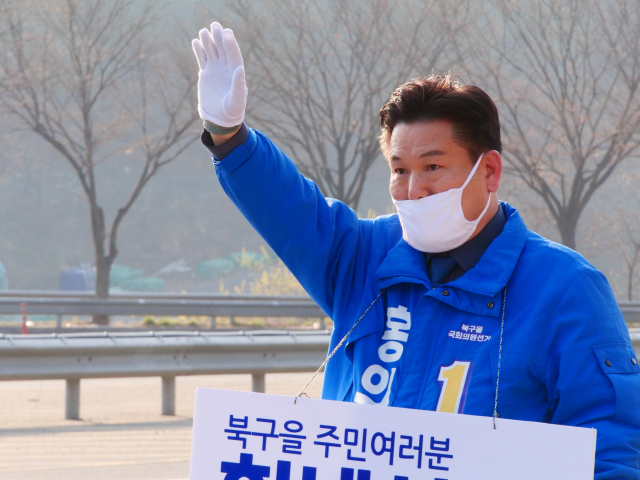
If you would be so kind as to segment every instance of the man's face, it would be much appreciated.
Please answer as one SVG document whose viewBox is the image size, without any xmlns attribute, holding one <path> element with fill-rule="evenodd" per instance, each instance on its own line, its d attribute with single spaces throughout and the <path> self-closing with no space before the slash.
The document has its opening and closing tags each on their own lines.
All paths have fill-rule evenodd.
<svg viewBox="0 0 640 480">
<path fill-rule="evenodd" d="M 397 124 L 392 133 L 390 144 L 390 156 L 388 160 L 391 172 L 390 183 L 390 194 L 394 200 L 415 200 L 463 186 L 477 159 L 471 159 L 467 150 L 454 141 L 451 123 L 444 121 Z M 481 163 L 470 182 L 463 192 L 462 201 L 463 212 L 467 220 L 475 220 L 482 213 L 491 192 L 497 191 L 500 178 L 501 168 L 500 155 L 494 151 L 486 152 Z M 488 212 L 497 210 L 490 207 Z"/>
</svg>

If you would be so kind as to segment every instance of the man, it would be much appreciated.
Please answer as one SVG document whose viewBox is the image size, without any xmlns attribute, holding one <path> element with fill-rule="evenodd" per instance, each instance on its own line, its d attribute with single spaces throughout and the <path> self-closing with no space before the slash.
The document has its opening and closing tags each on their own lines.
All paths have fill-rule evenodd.
<svg viewBox="0 0 640 480">
<path fill-rule="evenodd" d="M 322 398 L 338 400 L 597 428 L 596 479 L 640 479 L 640 369 L 624 322 L 606 278 L 577 253 L 529 231 L 515 208 L 496 199 L 502 170 L 499 116 L 493 101 L 478 87 L 457 85 L 448 76 L 414 80 L 396 89 L 380 112 L 382 150 L 390 165 L 390 192 L 399 214 L 363 221 L 343 203 L 324 198 L 313 182 L 302 177 L 292 162 L 260 132 L 249 130 L 243 123 L 247 92 L 241 53 L 232 33 L 214 22 L 211 32 L 205 29 L 193 45 L 200 67 L 199 110 L 206 127 L 201 139 L 213 154 L 217 175 L 227 194 L 335 323 L 330 352 L 347 333 L 346 345 L 328 362 Z"/>
</svg>

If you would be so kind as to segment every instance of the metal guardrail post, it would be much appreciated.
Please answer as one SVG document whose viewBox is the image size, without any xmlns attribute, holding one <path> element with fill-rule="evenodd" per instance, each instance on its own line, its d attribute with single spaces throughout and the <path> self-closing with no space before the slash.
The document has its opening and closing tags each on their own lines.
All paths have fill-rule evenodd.
<svg viewBox="0 0 640 480">
<path fill-rule="evenodd" d="M 57 332 L 61 331 L 62 327 L 62 325 L 63 315 L 59 314 L 57 315 L 56 316 L 56 330 Z"/>
<path fill-rule="evenodd" d="M 79 420 L 80 406 L 80 379 L 66 379 L 66 391 L 65 414 L 65 419 L 70 420 Z"/>
<path fill-rule="evenodd" d="M 162 376 L 162 415 L 171 416 L 175 416 L 176 404 L 176 393 L 175 388 L 176 376 Z"/>
<path fill-rule="evenodd" d="M 217 328 L 217 316 L 210 316 L 210 330 L 216 330 Z"/>
<path fill-rule="evenodd" d="M 252 392 L 261 393 L 265 393 L 265 374 L 263 373 L 253 373 L 252 376 Z"/>
</svg>

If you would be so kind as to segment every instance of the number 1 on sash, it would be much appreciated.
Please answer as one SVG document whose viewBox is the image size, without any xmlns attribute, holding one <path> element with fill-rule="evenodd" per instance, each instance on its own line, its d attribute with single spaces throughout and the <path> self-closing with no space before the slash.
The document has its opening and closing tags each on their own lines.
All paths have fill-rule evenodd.
<svg viewBox="0 0 640 480">
<path fill-rule="evenodd" d="M 436 410 L 437 412 L 454 413 L 463 413 L 467 390 L 473 366 L 473 362 L 469 361 L 459 361 L 455 360 L 451 365 L 441 366 L 439 371 L 438 382 L 441 387 L 440 393 Z"/>
</svg>

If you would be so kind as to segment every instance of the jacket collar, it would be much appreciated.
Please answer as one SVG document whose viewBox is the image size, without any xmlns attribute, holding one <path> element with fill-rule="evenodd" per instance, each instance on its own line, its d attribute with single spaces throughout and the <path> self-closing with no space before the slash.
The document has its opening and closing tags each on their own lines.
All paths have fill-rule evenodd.
<svg viewBox="0 0 640 480">
<path fill-rule="evenodd" d="M 505 202 L 501 202 L 507 219 L 502 231 L 489 246 L 476 265 L 455 281 L 445 284 L 449 287 L 455 288 L 482 295 L 493 297 L 500 292 L 510 278 L 528 237 L 528 230 L 523 220 L 516 209 Z M 397 283 L 406 282 L 423 284 L 429 291 L 432 287 L 427 274 L 424 254 L 410 246 L 404 239 L 400 240 L 388 253 L 377 269 L 376 276 L 381 289 Z"/>
<path fill-rule="evenodd" d="M 393 284 L 404 282 L 424 284 L 426 287 L 431 288 L 431 283 L 427 274 L 424 254 L 410 246 L 402 237 L 398 242 L 388 253 L 377 269 L 376 275 L 380 288 L 385 288 Z"/>
<path fill-rule="evenodd" d="M 489 246 L 497 236 L 501 233 L 506 221 L 506 215 L 501 205 L 493 217 L 481 231 L 477 235 L 460 246 L 448 252 L 441 254 L 437 254 L 425 253 L 424 255 L 427 266 L 431 258 L 435 256 L 450 256 L 465 273 L 476 265 Z"/>
</svg>

